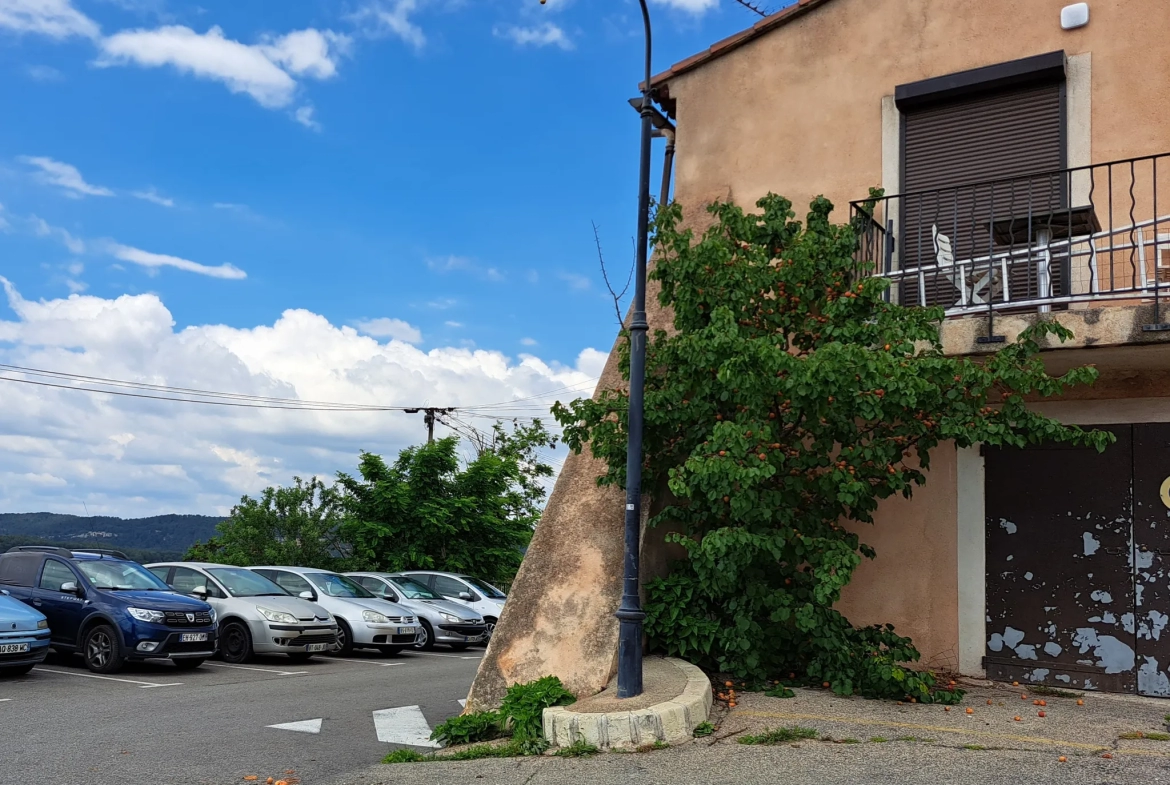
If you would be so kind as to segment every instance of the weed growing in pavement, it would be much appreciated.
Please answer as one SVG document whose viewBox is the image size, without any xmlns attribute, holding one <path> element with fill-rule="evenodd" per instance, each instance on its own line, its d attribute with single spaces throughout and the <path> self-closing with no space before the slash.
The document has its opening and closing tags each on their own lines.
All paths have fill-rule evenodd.
<svg viewBox="0 0 1170 785">
<path fill-rule="evenodd" d="M 715 730 L 715 726 L 711 722 L 704 721 L 695 727 L 692 734 L 696 738 L 706 737 L 713 734 Z"/>
<path fill-rule="evenodd" d="M 884 743 L 888 742 L 888 739 L 884 737 L 871 737 L 870 742 L 873 743 Z"/>
<path fill-rule="evenodd" d="M 1147 732 L 1143 735 L 1145 739 L 1157 741 L 1170 741 L 1170 734 L 1159 732 Z"/>
<path fill-rule="evenodd" d="M 930 743 L 934 741 L 932 738 L 922 738 L 910 735 L 906 735 L 895 738 L 896 741 L 907 742 L 919 742 Z"/>
<path fill-rule="evenodd" d="M 772 745 L 800 740 L 815 739 L 819 736 L 815 729 L 798 726 L 791 726 L 774 729 L 765 728 L 760 735 L 746 735 L 738 737 L 738 743 L 753 745 Z"/>
<path fill-rule="evenodd" d="M 849 737 L 851 738 L 845 738 L 840 740 L 840 743 L 845 744 L 857 744 L 862 743 L 858 739 Z"/>
<path fill-rule="evenodd" d="M 512 737 L 521 743 L 543 740 L 543 710 L 547 708 L 572 704 L 576 699 L 574 695 L 566 689 L 556 676 L 547 676 L 528 683 L 514 685 L 508 689 L 500 708 L 500 714 L 505 718 Z"/>
<path fill-rule="evenodd" d="M 500 713 L 492 711 L 484 711 L 455 716 L 438 725 L 431 735 L 431 739 L 448 746 L 493 740 L 503 735 L 502 720 Z"/>
<path fill-rule="evenodd" d="M 423 755 L 413 750 L 405 749 L 398 749 L 388 754 L 383 758 L 382 763 L 387 764 L 422 762 L 429 760 L 428 756 Z"/>
<path fill-rule="evenodd" d="M 635 751 L 639 753 L 643 753 L 670 748 L 668 744 L 661 741 L 655 741 L 655 742 L 638 746 Z"/>
<path fill-rule="evenodd" d="M 790 698 L 795 697 L 794 691 L 782 684 L 778 684 L 763 693 L 768 697 L 783 698 Z"/>
<path fill-rule="evenodd" d="M 559 757 L 571 758 L 582 757 L 587 757 L 600 753 L 599 748 L 587 742 L 582 741 L 578 741 L 567 747 L 557 750 L 554 754 Z"/>
<path fill-rule="evenodd" d="M 1028 688 L 1033 694 L 1049 697 L 1068 698 L 1078 698 L 1082 695 L 1071 691 L 1054 688 L 1041 685 L 1036 686 L 1032 686 Z"/>
</svg>

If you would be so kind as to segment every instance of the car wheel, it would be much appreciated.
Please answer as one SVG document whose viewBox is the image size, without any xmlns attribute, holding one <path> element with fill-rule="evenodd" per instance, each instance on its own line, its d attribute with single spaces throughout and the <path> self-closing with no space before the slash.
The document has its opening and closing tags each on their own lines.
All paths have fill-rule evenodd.
<svg viewBox="0 0 1170 785">
<path fill-rule="evenodd" d="M 346 655 L 352 654 L 354 647 L 352 633 L 348 625 L 344 620 L 338 619 L 337 642 L 338 645 L 337 654 Z"/>
<path fill-rule="evenodd" d="M 485 616 L 484 619 L 486 628 L 484 641 L 485 645 L 492 637 L 497 622 L 497 618 Z"/>
<path fill-rule="evenodd" d="M 403 646 L 379 646 L 378 649 L 383 655 L 392 656 L 400 654 L 403 649 Z"/>
<path fill-rule="evenodd" d="M 223 625 L 220 631 L 219 642 L 220 653 L 225 662 L 238 664 L 248 662 L 253 656 L 252 644 L 252 637 L 247 626 L 237 621 L 232 621 Z"/>
<path fill-rule="evenodd" d="M 9 677 L 21 676 L 30 672 L 34 666 L 34 664 L 29 664 L 25 665 L 5 668 L 0 668 L 0 677 L 8 676 Z"/>
<path fill-rule="evenodd" d="M 204 658 L 184 658 L 172 660 L 177 669 L 183 671 L 187 671 L 194 670 L 201 666 L 204 662 Z"/>
<path fill-rule="evenodd" d="M 82 648 L 82 654 L 87 668 L 96 673 L 113 673 L 119 671 L 124 662 L 120 637 L 117 631 L 109 625 L 102 624 L 94 627 L 87 633 Z"/>
<path fill-rule="evenodd" d="M 313 655 L 308 653 L 291 653 L 287 655 L 291 661 L 295 663 L 304 663 L 309 661 Z"/>
<path fill-rule="evenodd" d="M 414 644 L 413 648 L 418 650 L 429 651 L 434 648 L 435 642 L 433 629 L 430 623 L 425 620 L 421 620 L 421 637 L 419 641 Z"/>
</svg>

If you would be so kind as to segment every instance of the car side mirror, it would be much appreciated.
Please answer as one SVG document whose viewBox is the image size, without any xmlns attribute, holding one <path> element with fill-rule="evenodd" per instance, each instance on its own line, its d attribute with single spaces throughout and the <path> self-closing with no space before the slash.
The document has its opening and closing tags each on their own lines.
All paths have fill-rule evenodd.
<svg viewBox="0 0 1170 785">
<path fill-rule="evenodd" d="M 6 589 L 4 589 L 0 588 L 0 595 L 6 596 L 10 596 L 10 592 Z"/>
<path fill-rule="evenodd" d="M 468 601 L 472 601 L 472 595 L 466 591 L 461 591 L 458 596 L 461 600 Z"/>
<path fill-rule="evenodd" d="M 206 585 L 195 587 L 190 593 L 190 594 L 202 600 L 206 600 L 209 595 L 209 591 Z"/>
<path fill-rule="evenodd" d="M 392 591 L 387 590 L 385 593 L 384 598 L 389 601 L 395 603 L 399 602 L 399 597 Z"/>
<path fill-rule="evenodd" d="M 60 592 L 80 596 L 80 591 L 76 583 L 72 581 L 61 583 Z"/>
<path fill-rule="evenodd" d="M 305 600 L 314 601 L 316 600 L 316 595 L 311 591 L 307 590 L 299 593 L 298 597 Z"/>
</svg>

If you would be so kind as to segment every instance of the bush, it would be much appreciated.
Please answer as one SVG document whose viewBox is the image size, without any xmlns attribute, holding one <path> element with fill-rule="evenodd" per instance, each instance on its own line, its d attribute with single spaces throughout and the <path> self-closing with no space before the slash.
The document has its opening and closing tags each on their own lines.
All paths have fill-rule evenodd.
<svg viewBox="0 0 1170 785">
<path fill-rule="evenodd" d="M 576 699 L 574 695 L 566 689 L 556 676 L 548 676 L 525 684 L 516 684 L 509 688 L 500 707 L 500 713 L 505 719 L 511 736 L 520 743 L 537 744 L 543 740 L 543 709 L 551 707 L 572 704 Z"/>
<path fill-rule="evenodd" d="M 452 717 L 435 727 L 430 738 L 446 746 L 493 740 L 503 735 L 502 718 L 500 713 L 489 711 L 465 714 Z"/>
</svg>

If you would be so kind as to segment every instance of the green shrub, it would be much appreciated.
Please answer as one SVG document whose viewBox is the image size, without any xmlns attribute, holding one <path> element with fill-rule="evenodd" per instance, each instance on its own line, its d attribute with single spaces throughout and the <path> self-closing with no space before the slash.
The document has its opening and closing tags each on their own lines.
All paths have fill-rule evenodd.
<svg viewBox="0 0 1170 785">
<path fill-rule="evenodd" d="M 452 717 L 437 726 L 431 735 L 431 739 L 448 746 L 487 741 L 498 738 L 503 735 L 501 714 L 493 711 L 486 711 L 460 715 Z"/>
<path fill-rule="evenodd" d="M 705 721 L 696 726 L 693 731 L 693 737 L 698 738 L 706 737 L 712 735 L 716 729 L 713 724 Z"/>
<path fill-rule="evenodd" d="M 530 745 L 533 750 L 542 742 L 547 746 L 543 736 L 543 710 L 550 707 L 568 705 L 576 701 L 575 696 L 565 688 L 556 676 L 547 676 L 525 684 L 516 684 L 509 688 L 501 705 L 499 713 L 505 720 L 511 736 L 519 743 Z"/>
<path fill-rule="evenodd" d="M 382 763 L 387 764 L 407 763 L 424 762 L 428 760 L 428 756 L 423 755 L 413 750 L 403 748 L 394 751 L 388 754 L 383 758 Z"/>
<path fill-rule="evenodd" d="M 600 751 L 596 746 L 584 741 L 578 741 L 567 747 L 557 750 L 554 754 L 559 757 L 588 757 L 599 753 Z"/>
</svg>

